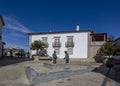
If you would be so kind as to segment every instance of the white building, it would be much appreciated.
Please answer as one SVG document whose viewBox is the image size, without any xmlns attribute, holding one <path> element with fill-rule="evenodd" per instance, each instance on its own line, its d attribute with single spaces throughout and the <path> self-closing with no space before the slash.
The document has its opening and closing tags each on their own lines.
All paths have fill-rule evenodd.
<svg viewBox="0 0 120 86">
<path fill-rule="evenodd" d="M 47 44 L 48 44 L 48 46 L 46 50 L 47 50 L 47 54 L 50 56 L 52 56 L 52 54 L 55 50 L 57 52 L 57 56 L 60 58 L 64 58 L 64 51 L 67 51 L 69 54 L 71 59 L 87 59 L 95 56 L 97 52 L 97 51 L 103 43 L 105 43 L 107 36 L 107 34 L 105 33 L 95 33 L 91 30 L 79 30 L 79 26 L 77 24 L 76 31 L 69 31 L 53 32 L 44 32 L 32 33 L 28 33 L 29 37 L 29 44 L 30 46 L 32 42 L 33 43 L 36 40 L 40 40 Z M 37 52 L 33 51 L 30 51 L 31 55 L 35 54 Z"/>
</svg>

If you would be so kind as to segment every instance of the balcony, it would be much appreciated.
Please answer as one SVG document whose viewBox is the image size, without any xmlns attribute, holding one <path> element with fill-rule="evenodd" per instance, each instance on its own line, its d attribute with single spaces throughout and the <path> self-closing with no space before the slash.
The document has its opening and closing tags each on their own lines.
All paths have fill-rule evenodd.
<svg viewBox="0 0 120 86">
<path fill-rule="evenodd" d="M 67 47 L 74 47 L 74 42 L 66 42 L 65 45 Z"/>
<path fill-rule="evenodd" d="M 48 44 L 49 46 L 48 42 L 44 42 L 45 46 L 45 48 L 48 48 Z"/>
<path fill-rule="evenodd" d="M 93 41 L 92 40 L 91 45 L 102 45 L 106 42 L 104 41 Z"/>
<path fill-rule="evenodd" d="M 61 47 L 61 42 L 54 42 L 52 43 L 53 47 Z"/>
</svg>

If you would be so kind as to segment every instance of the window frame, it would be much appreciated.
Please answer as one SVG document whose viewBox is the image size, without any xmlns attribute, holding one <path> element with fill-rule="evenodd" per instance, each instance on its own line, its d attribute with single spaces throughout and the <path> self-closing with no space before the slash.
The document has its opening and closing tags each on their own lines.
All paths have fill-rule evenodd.
<svg viewBox="0 0 120 86">
<path fill-rule="evenodd" d="M 60 55 L 60 48 L 57 47 L 53 49 L 55 50 L 57 55 Z"/>
<path fill-rule="evenodd" d="M 69 47 L 68 46 L 67 51 L 69 55 L 73 55 L 73 47 Z"/>
</svg>

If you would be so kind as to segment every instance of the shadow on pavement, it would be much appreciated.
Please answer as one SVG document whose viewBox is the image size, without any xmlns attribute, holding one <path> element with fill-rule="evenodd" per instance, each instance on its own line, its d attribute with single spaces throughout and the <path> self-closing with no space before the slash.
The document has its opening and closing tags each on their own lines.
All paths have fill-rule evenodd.
<svg viewBox="0 0 120 86">
<path fill-rule="evenodd" d="M 117 82 L 120 83 L 120 64 L 118 65 L 115 64 L 115 65 L 111 67 L 107 67 L 106 64 L 104 64 L 94 69 L 93 72 L 101 73 L 101 74 L 105 75 L 105 78 L 102 84 L 102 86 L 106 86 L 106 83 L 108 79 L 112 79 L 112 80 Z"/>
<path fill-rule="evenodd" d="M 12 57 L 5 57 L 1 60 L 0 61 L 0 67 L 1 67 L 9 65 L 23 62 L 27 61 L 31 61 L 31 59 L 26 57 L 20 58 L 14 57 L 10 58 Z"/>
</svg>

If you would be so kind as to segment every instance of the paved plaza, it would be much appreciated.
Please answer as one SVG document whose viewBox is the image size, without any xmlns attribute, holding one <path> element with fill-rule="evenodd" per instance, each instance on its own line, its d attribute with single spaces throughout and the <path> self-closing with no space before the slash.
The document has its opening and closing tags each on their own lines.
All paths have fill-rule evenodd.
<svg viewBox="0 0 120 86">
<path fill-rule="evenodd" d="M 70 67 L 72 70 L 80 68 L 94 67 L 94 69 L 92 71 L 76 74 L 71 75 L 66 77 L 58 78 L 41 83 L 38 83 L 33 86 L 120 86 L 120 67 L 119 65 L 115 65 L 112 69 L 107 68 L 105 65 L 97 63 L 90 63 L 92 64 L 86 63 L 74 62 L 70 62 L 70 65 L 74 65 L 76 66 L 72 67 L 74 66 Z M 7 58 L 0 61 L 0 86 L 30 86 L 30 81 L 28 75 L 26 74 L 25 67 L 29 67 L 33 68 L 36 72 L 41 73 L 39 72 L 49 73 L 49 72 L 51 69 L 43 67 L 43 63 L 52 63 L 52 62 L 48 60 L 49 61 L 32 61 L 28 58 L 22 58 L 16 59 L 18 58 L 8 59 Z M 64 64 L 64 62 L 59 63 L 58 61 L 59 64 Z"/>
</svg>

